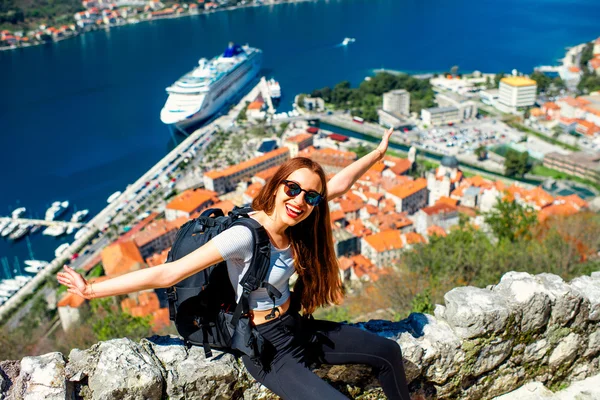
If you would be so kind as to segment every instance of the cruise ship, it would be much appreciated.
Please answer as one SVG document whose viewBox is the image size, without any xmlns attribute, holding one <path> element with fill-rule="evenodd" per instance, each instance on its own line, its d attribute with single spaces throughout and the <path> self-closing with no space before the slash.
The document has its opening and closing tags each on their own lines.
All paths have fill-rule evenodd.
<svg viewBox="0 0 600 400">
<path fill-rule="evenodd" d="M 248 46 L 241 46 L 230 43 L 224 53 L 209 60 L 204 58 L 200 59 L 196 68 L 184 75 L 165 90 L 169 95 L 165 104 L 161 111 L 161 119 L 163 123 L 173 126 L 179 130 L 183 130 L 201 121 L 208 119 L 225 105 L 259 73 L 262 63 L 262 51 Z"/>
</svg>

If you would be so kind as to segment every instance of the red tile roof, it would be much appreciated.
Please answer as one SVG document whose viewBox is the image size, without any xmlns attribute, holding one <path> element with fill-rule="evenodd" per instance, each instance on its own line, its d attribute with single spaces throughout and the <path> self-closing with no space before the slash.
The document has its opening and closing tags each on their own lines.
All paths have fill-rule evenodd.
<svg viewBox="0 0 600 400">
<path fill-rule="evenodd" d="M 190 213 L 201 207 L 209 201 L 216 201 L 217 192 L 204 189 L 190 189 L 176 196 L 172 201 L 167 204 L 166 208 Z"/>
<path fill-rule="evenodd" d="M 141 267 L 144 265 L 144 261 L 137 247 L 133 241 L 129 241 L 125 242 L 117 242 L 103 249 L 102 253 L 102 262 L 106 275 L 120 275 Z"/>
<path fill-rule="evenodd" d="M 417 193 L 418 192 L 427 188 L 427 183 L 426 179 L 422 178 L 418 178 L 417 180 L 411 181 L 406 184 L 402 184 L 395 187 L 389 190 L 388 192 L 398 198 L 405 199 Z"/>
</svg>

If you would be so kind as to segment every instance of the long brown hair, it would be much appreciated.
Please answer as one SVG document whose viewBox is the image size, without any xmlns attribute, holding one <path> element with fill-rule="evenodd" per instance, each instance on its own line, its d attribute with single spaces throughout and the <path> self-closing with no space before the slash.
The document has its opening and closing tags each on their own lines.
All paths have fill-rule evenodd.
<svg viewBox="0 0 600 400">
<path fill-rule="evenodd" d="M 299 297 L 304 313 L 312 314 L 317 307 L 338 302 L 342 299 L 343 288 L 339 273 L 339 267 L 334 248 L 327 197 L 327 182 L 325 174 L 321 166 L 308 158 L 298 157 L 289 160 L 281 166 L 252 202 L 252 209 L 259 211 L 263 211 L 270 216 L 275 206 L 275 198 L 274 194 L 285 179 L 296 170 L 306 168 L 317 174 L 321 180 L 322 190 L 325 199 L 316 206 L 308 217 L 294 226 L 290 226 L 287 230 L 291 243 L 295 264 L 295 268 L 299 278 L 294 287 L 294 291 Z"/>
</svg>

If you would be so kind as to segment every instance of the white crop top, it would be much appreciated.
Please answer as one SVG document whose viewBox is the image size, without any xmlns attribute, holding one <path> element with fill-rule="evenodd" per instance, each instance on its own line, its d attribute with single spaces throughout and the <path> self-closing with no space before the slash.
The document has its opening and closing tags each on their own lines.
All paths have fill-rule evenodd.
<svg viewBox="0 0 600 400">
<path fill-rule="evenodd" d="M 229 276 L 232 285 L 236 290 L 236 302 L 240 300 L 243 290 L 239 282 L 249 268 L 254 246 L 252 233 L 248 227 L 238 225 L 230 228 L 211 239 L 226 262 Z M 271 245 L 271 251 L 270 264 L 266 281 L 282 293 L 282 297 L 276 300 L 275 305 L 279 306 L 285 303 L 290 296 L 289 280 L 295 271 L 291 248 L 278 249 Z M 253 310 L 269 310 L 273 308 L 273 303 L 265 288 L 260 288 L 255 291 L 251 292 L 249 298 L 249 307 Z"/>
</svg>

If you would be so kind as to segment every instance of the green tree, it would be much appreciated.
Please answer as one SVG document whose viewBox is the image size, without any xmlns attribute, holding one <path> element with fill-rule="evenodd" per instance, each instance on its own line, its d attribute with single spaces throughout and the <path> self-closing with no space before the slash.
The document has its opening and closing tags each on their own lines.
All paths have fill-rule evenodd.
<svg viewBox="0 0 600 400">
<path fill-rule="evenodd" d="M 135 317 L 121 311 L 114 298 L 92 299 L 90 303 L 92 309 L 93 315 L 88 323 L 92 323 L 92 328 L 99 341 L 103 341 L 123 337 L 128 337 L 135 340 L 151 335 L 150 322 L 150 317 Z"/>
<path fill-rule="evenodd" d="M 580 61 L 580 66 L 582 70 L 586 70 L 587 68 L 587 64 L 593 57 L 593 43 L 591 42 L 587 43 L 583 50 L 581 54 Z"/>
<path fill-rule="evenodd" d="M 529 171 L 530 167 L 528 163 L 528 152 L 522 152 L 522 153 L 512 149 L 509 149 L 505 156 L 505 160 L 504 164 L 505 168 L 505 175 L 510 177 L 515 176 L 522 177 Z"/>
<path fill-rule="evenodd" d="M 535 71 L 529 76 L 532 80 L 536 81 L 537 85 L 537 93 L 544 92 L 546 92 L 549 88 L 553 81 L 550 77 L 541 72 Z"/>
<path fill-rule="evenodd" d="M 502 72 L 497 73 L 494 78 L 495 86 L 497 89 L 499 86 L 500 80 L 505 76 L 504 72 L 500 71 Z"/>
<path fill-rule="evenodd" d="M 485 160 L 487 157 L 487 149 L 485 146 L 481 145 L 474 151 L 474 154 L 477 156 L 479 161 Z"/>
<path fill-rule="evenodd" d="M 582 93 L 586 94 L 591 92 L 600 90 L 600 76 L 593 73 L 586 72 L 578 84 L 577 89 Z"/>
<path fill-rule="evenodd" d="M 537 216 L 532 208 L 523 206 L 514 201 L 504 200 L 500 200 L 492 210 L 484 214 L 485 222 L 489 225 L 496 237 L 500 240 L 507 240 L 511 242 L 515 242 L 521 239 L 530 239 L 531 237 L 533 228 L 537 225 Z"/>
<path fill-rule="evenodd" d="M 411 305 L 411 312 L 420 313 L 433 314 L 435 306 L 431 300 L 431 294 L 429 289 L 427 289 L 422 292 L 418 293 L 412 300 Z"/>
</svg>

